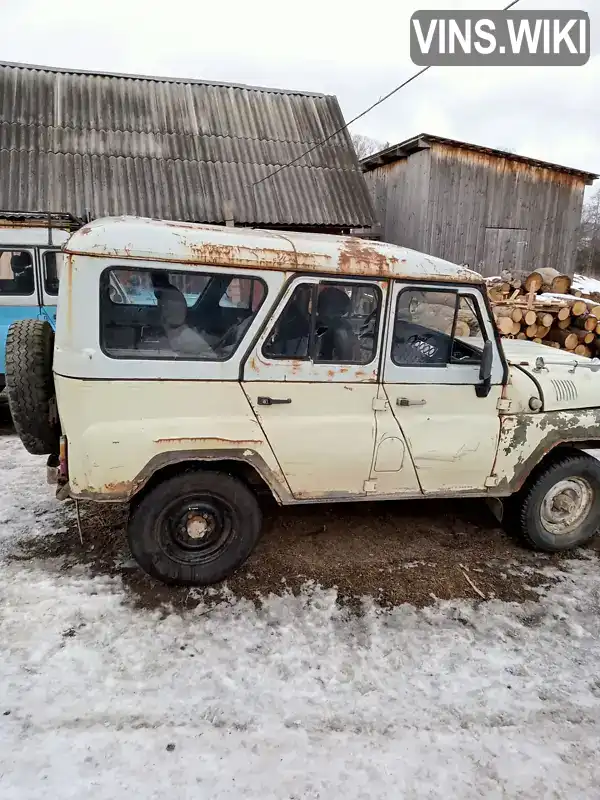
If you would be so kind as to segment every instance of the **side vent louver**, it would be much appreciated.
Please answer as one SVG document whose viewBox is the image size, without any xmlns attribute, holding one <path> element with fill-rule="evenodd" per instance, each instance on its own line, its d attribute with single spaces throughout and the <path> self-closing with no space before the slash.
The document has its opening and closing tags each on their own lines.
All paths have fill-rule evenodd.
<svg viewBox="0 0 600 800">
<path fill-rule="evenodd" d="M 565 379 L 551 379 L 551 382 L 554 388 L 557 401 L 561 402 L 574 401 L 577 397 L 577 391 L 576 386 L 573 381 Z"/>
</svg>

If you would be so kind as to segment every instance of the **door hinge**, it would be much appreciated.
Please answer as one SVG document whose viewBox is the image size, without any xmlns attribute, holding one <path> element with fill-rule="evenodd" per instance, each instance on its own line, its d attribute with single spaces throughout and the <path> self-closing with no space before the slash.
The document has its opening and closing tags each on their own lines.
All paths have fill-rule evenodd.
<svg viewBox="0 0 600 800">
<path fill-rule="evenodd" d="M 363 491 L 366 493 L 372 493 L 377 491 L 377 486 L 376 481 L 372 480 L 365 480 L 363 486 Z"/>
<path fill-rule="evenodd" d="M 500 398 L 497 402 L 497 410 L 507 412 L 511 410 L 511 400 L 504 398 Z"/>
<path fill-rule="evenodd" d="M 495 488 L 499 483 L 499 477 L 496 475 L 492 474 L 486 478 L 484 484 L 485 488 Z"/>
<path fill-rule="evenodd" d="M 373 410 L 378 411 L 385 411 L 389 409 L 389 404 L 387 400 L 383 398 L 374 398 L 372 404 Z"/>
</svg>

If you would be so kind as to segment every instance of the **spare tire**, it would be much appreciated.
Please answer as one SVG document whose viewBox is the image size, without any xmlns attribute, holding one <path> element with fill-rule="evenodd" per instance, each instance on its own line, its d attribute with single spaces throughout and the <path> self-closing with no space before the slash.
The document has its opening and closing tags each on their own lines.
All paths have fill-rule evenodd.
<svg viewBox="0 0 600 800">
<path fill-rule="evenodd" d="M 54 340 L 54 333 L 48 321 L 34 319 L 16 321 L 9 327 L 6 343 L 6 391 L 15 428 L 25 448 L 32 454 L 39 455 L 58 452 L 60 432 L 55 395 L 52 368 Z"/>
</svg>

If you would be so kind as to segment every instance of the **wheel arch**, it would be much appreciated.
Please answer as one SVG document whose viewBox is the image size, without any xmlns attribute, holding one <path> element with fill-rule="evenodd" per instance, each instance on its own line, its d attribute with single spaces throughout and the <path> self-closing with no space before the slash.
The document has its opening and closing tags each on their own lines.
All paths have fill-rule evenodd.
<svg viewBox="0 0 600 800">
<path fill-rule="evenodd" d="M 566 455 L 585 453 L 590 450 L 600 450 L 600 437 L 582 440 L 558 440 L 547 446 L 540 446 L 524 464 L 522 469 L 515 475 L 512 481 L 508 483 L 509 491 L 503 491 L 502 494 L 507 495 L 515 494 L 523 490 L 531 481 L 535 480 L 536 476 L 548 466 Z"/>
<path fill-rule="evenodd" d="M 71 493 L 74 498 L 104 502 L 127 502 L 138 503 L 146 493 L 167 478 L 186 472 L 200 469 L 225 472 L 239 479 L 254 491 L 268 492 L 278 504 L 289 503 L 292 498 L 283 476 L 273 471 L 256 451 L 232 449 L 217 449 L 215 450 L 176 450 L 161 453 L 153 457 L 133 480 L 104 485 L 100 490 L 94 489 L 85 490 L 80 493 Z"/>
</svg>

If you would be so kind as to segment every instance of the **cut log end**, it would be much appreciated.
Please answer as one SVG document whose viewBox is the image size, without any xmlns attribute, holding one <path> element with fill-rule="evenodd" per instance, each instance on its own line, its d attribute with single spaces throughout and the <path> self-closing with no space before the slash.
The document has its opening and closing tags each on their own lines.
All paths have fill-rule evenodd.
<svg viewBox="0 0 600 800">
<path fill-rule="evenodd" d="M 498 329 L 502 334 L 507 335 L 513 333 L 513 327 L 516 323 L 515 324 L 510 316 L 500 316 L 502 317 L 497 317 L 496 321 Z"/>
<path fill-rule="evenodd" d="M 569 294 L 571 287 L 571 279 L 569 275 L 560 274 L 553 278 L 551 285 L 551 290 L 556 293 L 563 294 Z"/>
<path fill-rule="evenodd" d="M 527 292 L 538 292 L 542 287 L 543 283 L 543 279 L 539 272 L 533 272 L 529 274 L 525 280 L 524 285 Z"/>
</svg>

